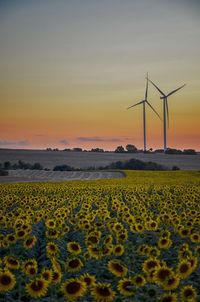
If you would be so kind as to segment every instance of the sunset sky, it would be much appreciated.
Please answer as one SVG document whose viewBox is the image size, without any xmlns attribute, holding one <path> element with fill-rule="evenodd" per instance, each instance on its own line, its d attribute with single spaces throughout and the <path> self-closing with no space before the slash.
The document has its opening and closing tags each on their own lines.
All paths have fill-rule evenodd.
<svg viewBox="0 0 200 302">
<path fill-rule="evenodd" d="M 77 147 L 88 149 L 98 147 L 111 150 L 120 145 L 133 144 L 143 149 L 142 107 L 138 106 L 129 110 L 125 109 L 144 98 L 146 72 L 149 71 L 149 77 L 166 93 L 186 83 L 185 87 L 169 98 L 170 125 L 167 134 L 167 143 L 169 147 L 185 149 L 190 147 L 200 151 L 200 1 L 196 0 L 65 0 L 5 0 L 0 0 L 0 148 L 29 148 L 40 149 L 48 147 L 63 149 Z M 147 108 L 147 148 L 163 148 L 163 124 L 151 110 Z M 154 87 L 149 84 L 149 101 L 162 117 L 162 101 Z"/>
</svg>

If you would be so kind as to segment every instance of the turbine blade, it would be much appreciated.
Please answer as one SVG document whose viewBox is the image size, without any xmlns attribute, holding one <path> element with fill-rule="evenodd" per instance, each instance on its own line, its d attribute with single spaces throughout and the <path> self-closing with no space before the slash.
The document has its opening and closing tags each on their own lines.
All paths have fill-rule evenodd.
<svg viewBox="0 0 200 302">
<path fill-rule="evenodd" d="M 166 107 L 167 119 L 167 123 L 169 129 L 169 112 L 168 101 L 166 98 Z"/>
<path fill-rule="evenodd" d="M 159 118 L 162 122 L 162 119 L 155 109 L 153 107 L 147 100 L 146 102 L 149 106 Z"/>
<path fill-rule="evenodd" d="M 161 93 L 164 97 L 165 95 L 156 84 L 154 84 L 149 78 L 148 81 Z"/>
<path fill-rule="evenodd" d="M 173 94 L 185 86 L 187 84 L 185 84 L 176 89 L 170 92 L 167 96 L 167 97 Z"/>
<path fill-rule="evenodd" d="M 128 109 L 129 109 L 138 105 L 142 104 L 144 101 L 144 100 L 141 101 L 127 108 Z"/>
<path fill-rule="evenodd" d="M 147 71 L 147 76 L 146 81 L 147 79 L 146 84 L 146 89 L 145 96 L 145 100 L 147 100 L 148 92 L 148 73 Z"/>
</svg>

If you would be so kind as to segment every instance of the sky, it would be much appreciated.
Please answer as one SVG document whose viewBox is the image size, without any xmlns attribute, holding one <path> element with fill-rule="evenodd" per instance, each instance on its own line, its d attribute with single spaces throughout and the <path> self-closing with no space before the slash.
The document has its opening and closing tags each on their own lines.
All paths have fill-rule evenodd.
<svg viewBox="0 0 200 302">
<path fill-rule="evenodd" d="M 61 149 L 79 147 L 86 149 L 98 147 L 113 151 L 117 145 L 133 144 L 138 148 L 143 148 L 142 105 L 127 110 L 128 107 L 144 99 L 147 71 L 150 78 L 166 93 L 186 83 L 186 86 L 168 99 L 169 107 L 169 128 L 167 128 L 167 146 L 173 148 L 200 150 L 200 17 L 200 1 L 196 0 L 81 0 L 5 0 L 0 0 L 0 144 L 0 148 L 41 149 L 49 147 Z M 149 107 L 147 110 L 147 148 L 163 148 L 163 124 Z M 149 102 L 163 117 L 163 104 L 158 91 L 149 83 Z"/>
</svg>

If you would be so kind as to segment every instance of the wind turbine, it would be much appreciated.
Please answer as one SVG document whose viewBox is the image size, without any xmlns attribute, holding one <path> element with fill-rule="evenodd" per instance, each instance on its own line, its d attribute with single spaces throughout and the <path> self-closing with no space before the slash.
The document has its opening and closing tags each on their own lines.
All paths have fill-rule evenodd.
<svg viewBox="0 0 200 302">
<path fill-rule="evenodd" d="M 164 152 L 166 151 L 167 147 L 166 127 L 166 119 L 167 117 L 168 127 L 169 125 L 169 116 L 168 101 L 168 97 L 170 96 L 185 86 L 186 84 L 183 85 L 167 94 L 166 94 L 154 83 L 149 79 L 147 78 L 148 81 L 159 91 L 162 96 L 159 98 L 163 100 L 163 124 L 164 142 Z"/>
<path fill-rule="evenodd" d="M 138 105 L 142 104 L 143 106 L 143 128 L 144 144 L 144 152 L 146 152 L 146 104 L 152 109 L 157 116 L 161 119 L 160 115 L 159 115 L 153 107 L 148 101 L 147 99 L 148 95 L 148 74 L 147 72 L 146 85 L 145 98 L 141 101 L 127 108 L 128 109 L 129 109 Z"/>
</svg>

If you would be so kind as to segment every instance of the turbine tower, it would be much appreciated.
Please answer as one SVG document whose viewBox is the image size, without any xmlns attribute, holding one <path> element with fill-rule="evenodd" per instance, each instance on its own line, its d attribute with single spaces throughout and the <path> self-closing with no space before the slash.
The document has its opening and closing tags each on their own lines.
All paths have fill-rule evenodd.
<svg viewBox="0 0 200 302">
<path fill-rule="evenodd" d="M 128 109 L 129 109 L 138 105 L 142 104 L 143 106 L 143 128 L 144 144 L 144 152 L 146 152 L 146 104 L 152 109 L 157 116 L 161 119 L 161 117 L 159 115 L 150 103 L 149 104 L 147 97 L 148 99 L 148 72 L 147 74 L 146 83 L 146 87 L 145 96 L 144 100 L 141 101 L 127 108 Z"/>
<path fill-rule="evenodd" d="M 168 101 L 168 97 L 170 96 L 185 86 L 186 84 L 183 85 L 167 94 L 166 94 L 154 83 L 149 79 L 148 80 L 160 93 L 161 94 L 160 99 L 163 100 L 163 125 L 164 143 L 164 152 L 166 151 L 167 147 L 167 142 L 166 120 L 167 118 L 168 127 L 169 125 L 169 116 Z"/>
</svg>

